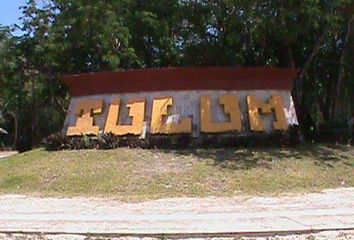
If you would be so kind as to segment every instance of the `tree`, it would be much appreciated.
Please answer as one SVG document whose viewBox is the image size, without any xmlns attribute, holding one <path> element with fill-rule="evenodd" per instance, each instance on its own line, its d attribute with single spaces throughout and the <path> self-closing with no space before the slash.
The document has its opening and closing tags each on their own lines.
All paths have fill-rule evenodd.
<svg viewBox="0 0 354 240">
<path fill-rule="evenodd" d="M 354 63 L 350 60 L 354 58 L 353 39 L 353 0 L 291 0 L 287 1 L 201 0 L 109 0 L 105 1 L 81 0 L 28 0 L 23 9 L 22 26 L 23 36 L 19 37 L 12 36 L 9 28 L 0 28 L 0 103 L 7 113 L 13 113 L 19 125 L 18 134 L 22 138 L 31 139 L 31 144 L 38 144 L 43 137 L 61 128 L 69 98 L 66 88 L 60 82 L 60 75 L 87 72 L 112 71 L 136 68 L 152 68 L 176 66 L 263 66 L 300 68 L 293 92 L 301 125 L 307 130 L 313 127 L 318 130 L 322 124 L 331 124 L 337 126 L 338 121 L 344 123 L 354 110 Z M 6 120 L 7 124 L 14 120 Z"/>
</svg>

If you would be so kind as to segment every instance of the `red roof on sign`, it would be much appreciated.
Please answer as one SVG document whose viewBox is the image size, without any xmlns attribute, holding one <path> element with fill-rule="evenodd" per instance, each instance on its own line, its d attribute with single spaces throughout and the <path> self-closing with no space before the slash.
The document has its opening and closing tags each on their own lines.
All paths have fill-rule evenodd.
<svg viewBox="0 0 354 240">
<path fill-rule="evenodd" d="M 171 68 L 134 70 L 113 72 L 89 73 L 73 75 L 67 75 L 62 77 L 63 82 L 69 86 L 71 96 L 78 96 L 102 94 L 124 93 L 158 91 L 176 90 L 180 91 L 185 90 L 291 90 L 293 87 L 293 81 L 297 75 L 299 70 L 295 69 L 269 68 L 252 68 L 230 67 L 205 67 L 195 68 L 190 67 L 186 68 Z"/>
</svg>

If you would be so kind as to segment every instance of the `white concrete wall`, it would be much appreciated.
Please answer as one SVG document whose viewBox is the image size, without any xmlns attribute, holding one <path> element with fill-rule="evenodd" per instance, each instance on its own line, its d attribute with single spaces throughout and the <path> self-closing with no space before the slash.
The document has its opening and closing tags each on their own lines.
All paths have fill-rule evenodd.
<svg viewBox="0 0 354 240">
<path fill-rule="evenodd" d="M 145 98 L 146 102 L 146 107 L 145 120 L 149 128 L 151 120 L 153 98 L 169 97 L 173 97 L 174 104 L 171 110 L 171 115 L 175 114 L 175 117 L 167 120 L 174 121 L 175 118 L 193 117 L 193 136 L 198 137 L 200 134 L 200 98 L 205 95 L 210 96 L 212 100 L 213 120 L 223 122 L 228 121 L 227 116 L 223 111 L 222 107 L 218 103 L 218 97 L 224 95 L 234 95 L 240 97 L 240 105 L 242 113 L 242 122 L 243 130 L 240 134 L 247 134 L 250 132 L 249 127 L 247 102 L 246 97 L 254 94 L 259 99 L 267 102 L 272 95 L 279 95 L 283 98 L 285 114 L 289 125 L 298 124 L 293 101 L 289 91 L 271 90 L 230 91 L 219 91 L 199 90 L 195 91 L 169 91 L 147 92 L 120 94 L 110 94 L 96 95 L 77 97 L 72 97 L 63 129 L 63 133 L 67 131 L 68 126 L 74 126 L 76 122 L 75 110 L 78 102 L 84 99 L 103 99 L 105 104 L 102 114 L 94 116 L 95 122 L 100 128 L 103 131 L 105 123 L 108 113 L 109 105 L 114 97 L 119 97 L 121 100 L 120 117 L 120 124 L 130 124 L 131 120 L 128 116 L 128 110 L 126 107 L 127 102 L 131 99 L 140 99 Z M 263 118 L 265 125 L 266 132 L 272 132 L 272 124 L 274 117 L 270 115 L 265 115 Z"/>
</svg>

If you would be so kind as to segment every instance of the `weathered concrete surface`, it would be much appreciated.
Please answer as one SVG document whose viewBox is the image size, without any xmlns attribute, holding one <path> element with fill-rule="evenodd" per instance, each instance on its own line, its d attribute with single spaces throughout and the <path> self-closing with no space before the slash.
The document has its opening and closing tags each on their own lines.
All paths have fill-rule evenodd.
<svg viewBox="0 0 354 240">
<path fill-rule="evenodd" d="M 193 237 L 189 236 L 179 237 L 177 239 L 182 240 L 189 240 L 193 239 L 198 240 L 206 239 L 211 240 L 233 240 L 237 239 L 248 240 L 313 240 L 327 240 L 331 239 L 342 240 L 350 240 L 354 239 L 354 231 L 324 231 L 320 232 L 307 234 L 291 234 L 285 235 L 263 236 L 257 236 L 259 237 L 252 236 L 238 235 L 234 235 L 227 237 Z M 176 239 L 171 237 L 148 237 L 126 236 L 98 236 L 86 235 L 64 234 L 22 234 L 17 233 L 11 234 L 0 234 L 0 240 L 112 240 L 110 239 L 119 240 L 145 240 Z"/>
<path fill-rule="evenodd" d="M 265 197 L 249 197 L 190 199 L 186 198 L 174 199 L 163 199 L 154 201 L 137 203 L 124 203 L 111 199 L 79 198 L 40 198 L 15 195 L 6 195 L 0 196 L 0 232 L 32 232 L 82 234 L 193 234 L 247 233 L 274 232 L 307 232 L 325 230 L 354 230 L 354 188 L 343 188 L 334 190 L 327 190 L 321 193 L 309 194 L 301 196 L 291 196 L 275 198 Z"/>
<path fill-rule="evenodd" d="M 243 129 L 242 134 L 246 134 L 249 132 L 248 109 L 246 101 L 246 97 L 252 95 L 256 96 L 256 98 L 266 102 L 273 95 L 280 95 L 283 99 L 285 116 L 289 125 L 296 125 L 298 122 L 293 101 L 289 91 L 273 90 L 260 90 L 238 91 L 214 91 L 200 90 L 196 91 L 171 91 L 149 92 L 118 94 L 108 94 L 77 97 L 72 97 L 63 129 L 64 134 L 69 126 L 75 126 L 76 120 L 75 112 L 78 102 L 84 99 L 103 99 L 105 104 L 102 114 L 94 115 L 95 123 L 103 131 L 108 112 L 109 105 L 112 101 L 114 97 L 120 97 L 122 106 L 120 109 L 120 124 L 131 124 L 131 120 L 126 105 L 129 100 L 140 99 L 146 99 L 145 121 L 149 127 L 151 121 L 153 98 L 172 97 L 174 102 L 171 111 L 171 115 L 178 116 L 178 118 L 183 118 L 192 117 L 193 129 L 193 136 L 197 138 L 200 134 L 200 100 L 201 96 L 210 96 L 212 103 L 212 110 L 213 120 L 217 122 L 222 122 L 229 121 L 227 118 L 222 107 L 218 103 L 218 97 L 225 95 L 232 95 L 240 98 L 240 104 L 242 115 L 242 123 Z M 270 115 L 266 115 L 261 118 L 263 119 L 266 132 L 272 132 L 274 117 Z"/>
</svg>

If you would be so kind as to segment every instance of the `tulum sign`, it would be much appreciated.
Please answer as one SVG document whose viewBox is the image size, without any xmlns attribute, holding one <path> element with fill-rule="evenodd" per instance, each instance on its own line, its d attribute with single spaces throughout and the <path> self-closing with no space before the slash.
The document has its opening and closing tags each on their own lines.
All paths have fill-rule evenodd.
<svg viewBox="0 0 354 240">
<path fill-rule="evenodd" d="M 222 134 L 251 135 L 255 133 L 261 133 L 270 134 L 277 131 L 287 131 L 289 126 L 298 124 L 291 92 L 293 81 L 297 73 L 297 69 L 255 68 L 217 67 L 207 67 L 203 68 L 174 68 L 81 74 L 77 75 L 64 76 L 63 80 L 69 87 L 72 98 L 62 132 L 69 136 L 96 135 L 110 133 L 119 136 L 135 136 L 143 139 L 155 135 L 164 135 L 189 134 L 196 139 L 203 134 Z"/>
</svg>

